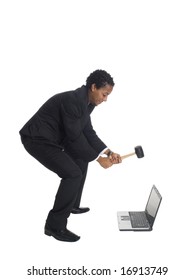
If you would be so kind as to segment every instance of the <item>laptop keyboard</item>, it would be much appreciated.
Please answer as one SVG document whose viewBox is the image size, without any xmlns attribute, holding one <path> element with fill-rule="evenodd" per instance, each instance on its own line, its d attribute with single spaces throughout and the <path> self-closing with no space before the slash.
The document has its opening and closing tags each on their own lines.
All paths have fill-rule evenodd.
<svg viewBox="0 0 195 280">
<path fill-rule="evenodd" d="M 129 214 L 131 219 L 132 227 L 135 228 L 148 228 L 150 226 L 148 220 L 147 220 L 145 212 L 130 212 Z"/>
</svg>

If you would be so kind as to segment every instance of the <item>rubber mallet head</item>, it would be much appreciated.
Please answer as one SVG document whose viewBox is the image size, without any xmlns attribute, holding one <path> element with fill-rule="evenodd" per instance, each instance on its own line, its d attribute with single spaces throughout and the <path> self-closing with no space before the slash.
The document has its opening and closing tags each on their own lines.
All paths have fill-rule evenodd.
<svg viewBox="0 0 195 280">
<path fill-rule="evenodd" d="M 138 158 L 140 158 L 144 157 L 144 153 L 142 147 L 140 146 L 136 146 L 135 149 L 135 154 L 136 154 Z"/>
<path fill-rule="evenodd" d="M 137 146 L 133 149 L 135 149 L 135 152 L 122 156 L 121 157 L 122 160 L 128 157 L 132 156 L 136 154 L 138 158 L 143 158 L 144 157 L 144 153 L 142 147 L 141 146 Z"/>
</svg>

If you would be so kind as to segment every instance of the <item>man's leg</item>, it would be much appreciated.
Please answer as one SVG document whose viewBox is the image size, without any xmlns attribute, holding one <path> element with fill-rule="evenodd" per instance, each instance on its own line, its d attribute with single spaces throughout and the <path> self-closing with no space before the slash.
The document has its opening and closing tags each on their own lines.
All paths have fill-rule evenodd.
<svg viewBox="0 0 195 280">
<path fill-rule="evenodd" d="M 81 199 L 84 185 L 85 183 L 88 167 L 88 163 L 81 160 L 76 160 L 76 164 L 80 167 L 82 173 L 82 177 L 79 188 L 76 199 L 74 204 L 74 208 L 79 208 L 80 206 Z"/>
<path fill-rule="evenodd" d="M 52 229 L 59 230 L 65 227 L 72 208 L 73 208 L 77 195 L 80 185 L 82 178 L 82 173 L 79 167 L 72 159 L 68 154 L 64 152 L 59 148 L 54 146 L 35 142 L 31 141 L 27 141 L 23 143 L 27 151 L 35 158 L 46 167 L 52 171 L 58 174 L 58 176 L 62 178 L 59 188 L 57 192 L 53 208 L 48 215 L 46 224 L 50 226 Z"/>
</svg>

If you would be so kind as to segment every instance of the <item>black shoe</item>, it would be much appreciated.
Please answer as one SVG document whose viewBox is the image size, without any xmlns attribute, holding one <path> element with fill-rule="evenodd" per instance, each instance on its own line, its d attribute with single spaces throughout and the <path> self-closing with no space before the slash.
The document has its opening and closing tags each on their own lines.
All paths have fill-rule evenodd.
<svg viewBox="0 0 195 280">
<path fill-rule="evenodd" d="M 49 227 L 46 224 L 44 233 L 49 236 L 53 236 L 56 239 L 60 241 L 73 242 L 77 241 L 81 238 L 67 229 L 58 230 L 54 230 Z"/>
<path fill-rule="evenodd" d="M 91 210 L 87 207 L 75 207 L 73 208 L 72 209 L 71 213 L 76 214 L 80 214 L 85 213 Z"/>
</svg>

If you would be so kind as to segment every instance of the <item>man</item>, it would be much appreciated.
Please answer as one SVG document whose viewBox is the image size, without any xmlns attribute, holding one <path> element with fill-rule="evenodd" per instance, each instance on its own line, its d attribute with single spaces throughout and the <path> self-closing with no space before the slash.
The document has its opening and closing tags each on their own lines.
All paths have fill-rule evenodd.
<svg viewBox="0 0 195 280">
<path fill-rule="evenodd" d="M 42 106 L 20 131 L 21 139 L 26 150 L 37 160 L 46 167 L 57 174 L 61 179 L 60 185 L 55 198 L 54 204 L 48 215 L 45 226 L 45 235 L 52 236 L 58 240 L 72 242 L 79 240 L 81 238 L 67 229 L 67 220 L 70 213 L 77 214 L 89 211 L 89 208 L 80 208 L 80 202 L 83 188 L 87 172 L 88 163 L 95 160 L 104 168 L 108 168 L 117 163 L 121 162 L 120 155 L 111 151 L 96 134 L 91 123 L 90 115 L 94 108 L 106 100 L 112 91 L 114 86 L 113 78 L 105 70 L 97 70 L 90 74 L 86 81 L 85 85 L 73 91 L 64 92 L 55 95 L 45 102 Z"/>
</svg>

